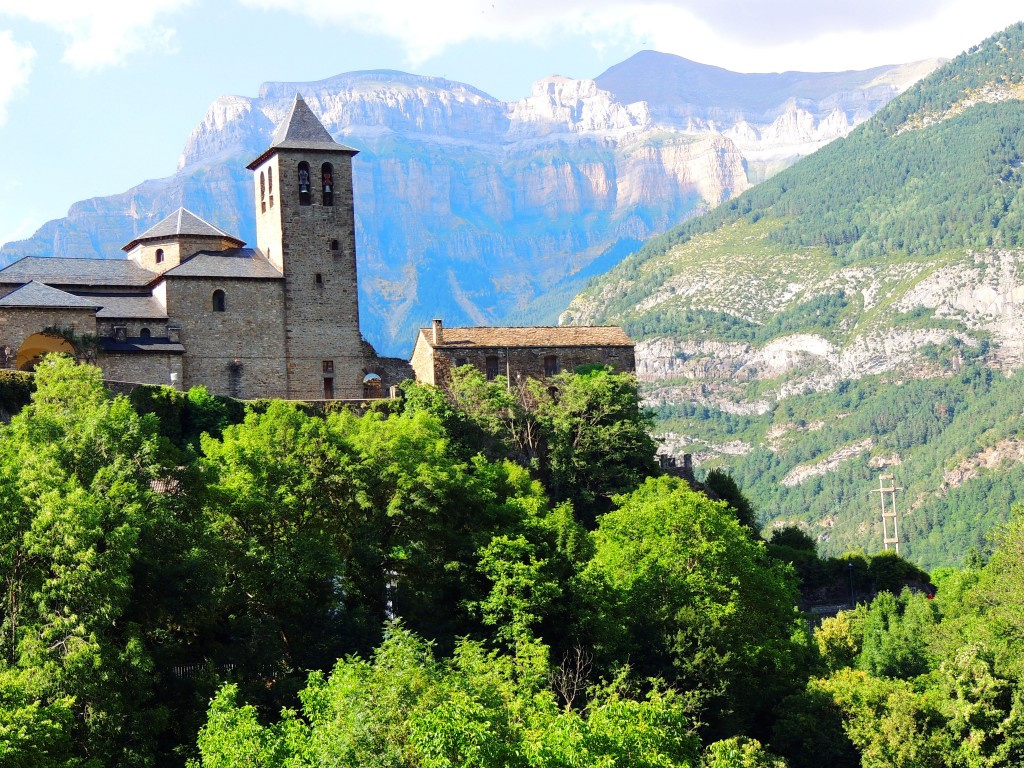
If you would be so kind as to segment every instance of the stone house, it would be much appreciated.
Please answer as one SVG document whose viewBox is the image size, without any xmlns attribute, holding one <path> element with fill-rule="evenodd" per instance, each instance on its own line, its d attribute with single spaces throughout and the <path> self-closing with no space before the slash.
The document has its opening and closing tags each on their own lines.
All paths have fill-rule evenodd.
<svg viewBox="0 0 1024 768">
<path fill-rule="evenodd" d="M 268 149 L 247 166 L 253 173 L 258 240 L 255 248 L 182 208 L 125 245 L 126 259 L 25 258 L 0 271 L 0 366 L 30 370 L 45 352 L 70 352 L 101 367 L 107 380 L 208 387 L 214 393 L 247 398 L 267 396 L 309 400 L 379 396 L 412 373 L 407 361 L 378 357 L 359 329 L 351 160 L 357 151 L 335 141 L 298 95 L 290 113 L 278 129 Z"/>
<path fill-rule="evenodd" d="M 421 328 L 417 334 L 411 362 L 417 381 L 433 384 L 441 383 L 453 366 L 472 365 L 484 373 L 488 381 L 502 375 L 512 379 L 518 377 L 545 378 L 589 364 L 609 365 L 620 372 L 635 372 L 634 343 L 620 327 L 604 326 L 510 327 L 464 327 L 444 328 L 442 320 L 434 320 L 431 328 Z"/>
</svg>

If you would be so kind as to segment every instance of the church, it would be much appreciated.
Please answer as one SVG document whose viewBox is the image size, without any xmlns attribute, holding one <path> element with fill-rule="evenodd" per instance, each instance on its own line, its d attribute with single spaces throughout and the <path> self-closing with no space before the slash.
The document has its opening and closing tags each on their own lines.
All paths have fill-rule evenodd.
<svg viewBox="0 0 1024 768">
<path fill-rule="evenodd" d="M 0 271 L 0 367 L 31 371 L 44 354 L 60 351 L 101 367 L 106 381 L 170 385 L 184 390 L 201 384 L 213 393 L 243 399 L 268 397 L 309 401 L 385 397 L 406 378 L 441 384 L 454 366 L 475 365 L 491 380 L 497 376 L 546 378 L 587 363 L 634 371 L 633 343 L 620 328 L 444 328 L 440 319 L 418 333 L 412 361 L 378 356 L 359 328 L 352 162 L 357 150 L 337 143 L 299 95 L 265 151 L 250 163 L 258 237 L 255 249 L 183 207 L 125 244 L 126 259 L 25 257 Z"/>
<path fill-rule="evenodd" d="M 127 259 L 25 258 L 0 271 L 0 367 L 30 370 L 44 353 L 66 352 L 100 366 L 106 380 L 173 385 L 183 389 L 202 384 L 213 392 L 240 398 L 272 397 L 307 400 L 385 396 L 390 386 L 413 376 L 408 361 L 380 357 L 360 333 L 359 323 L 351 160 L 357 151 L 335 141 L 299 95 L 268 148 L 247 166 L 252 172 L 257 225 L 257 247 L 247 248 L 242 240 L 182 208 L 126 244 Z"/>
</svg>

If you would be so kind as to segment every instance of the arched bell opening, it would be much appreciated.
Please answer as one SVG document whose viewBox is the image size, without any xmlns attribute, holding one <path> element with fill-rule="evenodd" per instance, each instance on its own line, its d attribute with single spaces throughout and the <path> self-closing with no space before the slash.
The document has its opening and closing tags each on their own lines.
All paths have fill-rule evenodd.
<svg viewBox="0 0 1024 768">
<path fill-rule="evenodd" d="M 334 184 L 333 179 L 333 167 L 331 163 L 324 163 L 321 167 L 322 197 L 322 205 L 329 206 L 333 205 Z"/>
<path fill-rule="evenodd" d="M 298 178 L 299 200 L 300 205 L 311 205 L 311 181 L 310 168 L 308 162 L 303 161 L 298 164 L 297 171 Z"/>
</svg>

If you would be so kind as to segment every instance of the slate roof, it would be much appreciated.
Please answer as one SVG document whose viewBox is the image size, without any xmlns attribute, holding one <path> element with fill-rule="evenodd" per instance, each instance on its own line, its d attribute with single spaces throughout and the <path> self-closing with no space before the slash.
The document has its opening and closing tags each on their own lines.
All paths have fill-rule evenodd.
<svg viewBox="0 0 1024 768">
<path fill-rule="evenodd" d="M 54 286 L 146 286 L 157 276 L 152 272 L 144 269 L 134 262 L 126 259 L 99 259 L 46 257 L 28 256 L 0 270 L 0 283 L 27 283 L 34 280 Z"/>
<path fill-rule="evenodd" d="M 89 297 L 95 299 L 95 303 L 103 307 L 97 314 L 97 318 L 116 319 L 167 319 L 167 314 L 163 307 L 154 297 L 148 296 L 105 296 Z"/>
<path fill-rule="evenodd" d="M 244 241 L 230 234 L 211 224 L 185 208 L 179 207 L 176 211 L 168 216 L 124 246 L 121 250 L 130 251 L 136 244 L 147 240 L 170 239 L 181 236 L 215 237 L 228 239 L 240 246 L 244 245 Z"/>
<path fill-rule="evenodd" d="M 71 308 L 98 309 L 99 305 L 95 302 L 74 295 L 49 286 L 40 282 L 31 281 L 0 299 L 0 307 L 7 308 L 56 308 L 67 309 Z"/>
<path fill-rule="evenodd" d="M 107 352 L 134 353 L 169 353 L 182 354 L 186 351 L 181 343 L 173 343 L 165 338 L 152 338 L 148 339 L 140 338 L 130 338 L 123 342 L 118 342 L 108 337 L 98 338 L 99 345 Z"/>
<path fill-rule="evenodd" d="M 276 130 L 269 148 L 247 166 L 251 171 L 279 149 L 302 149 L 324 151 L 341 151 L 355 155 L 359 150 L 337 143 L 297 92 L 290 113 Z"/>
<path fill-rule="evenodd" d="M 178 266 L 164 273 L 164 277 L 203 277 L 269 279 L 282 279 L 283 276 L 258 249 L 246 248 L 238 248 L 224 251 L 200 252 L 191 257 Z"/>
<path fill-rule="evenodd" d="M 634 342 L 619 326 L 542 326 L 538 327 L 461 327 L 443 328 L 442 344 L 433 345 L 432 329 L 420 329 L 420 333 L 426 343 L 435 348 L 479 348 L 522 347 L 542 348 L 565 347 L 604 347 L 613 346 L 634 347 Z"/>
</svg>

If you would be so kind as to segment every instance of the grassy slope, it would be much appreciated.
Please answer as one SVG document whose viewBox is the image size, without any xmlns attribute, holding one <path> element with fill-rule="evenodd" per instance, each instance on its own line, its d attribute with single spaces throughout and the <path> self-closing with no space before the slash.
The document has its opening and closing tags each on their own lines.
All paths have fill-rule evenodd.
<svg viewBox="0 0 1024 768">
<path fill-rule="evenodd" d="M 927 328 L 950 331 L 943 343 L 920 347 L 911 369 L 874 377 L 849 377 L 831 391 L 777 398 L 787 377 L 728 384 L 750 399 L 768 397 L 774 407 L 761 416 L 735 416 L 684 398 L 658 408 L 662 426 L 704 445 L 741 440 L 752 452 L 713 460 L 730 465 L 766 517 L 815 521 L 828 551 L 880 547 L 875 488 L 879 461 L 897 454 L 902 464 L 893 468 L 904 491 L 906 551 L 927 565 L 959 561 L 968 546 L 984 545 L 984 531 L 1007 514 L 1024 473 L 1019 463 L 1003 463 L 952 489 L 943 486 L 944 474 L 987 448 L 1021 435 L 1024 391 L 1020 377 L 1006 378 L 986 368 L 982 357 L 989 339 L 967 316 L 938 317 L 925 306 L 908 306 L 907 293 L 941 269 L 971 263 L 971 251 L 1024 250 L 1024 101 L 1024 25 L 1015 25 L 934 73 L 855 132 L 714 211 L 653 241 L 579 295 L 570 313 L 582 321 L 623 323 L 635 338 L 709 339 L 748 343 L 755 347 L 795 332 L 813 332 L 841 349 L 903 330 Z M 794 467 L 811 465 L 869 437 L 873 448 L 791 488 L 780 483 Z M 986 278 L 984 263 L 973 265 L 979 282 Z M 659 382 L 662 389 L 694 382 Z"/>
</svg>

